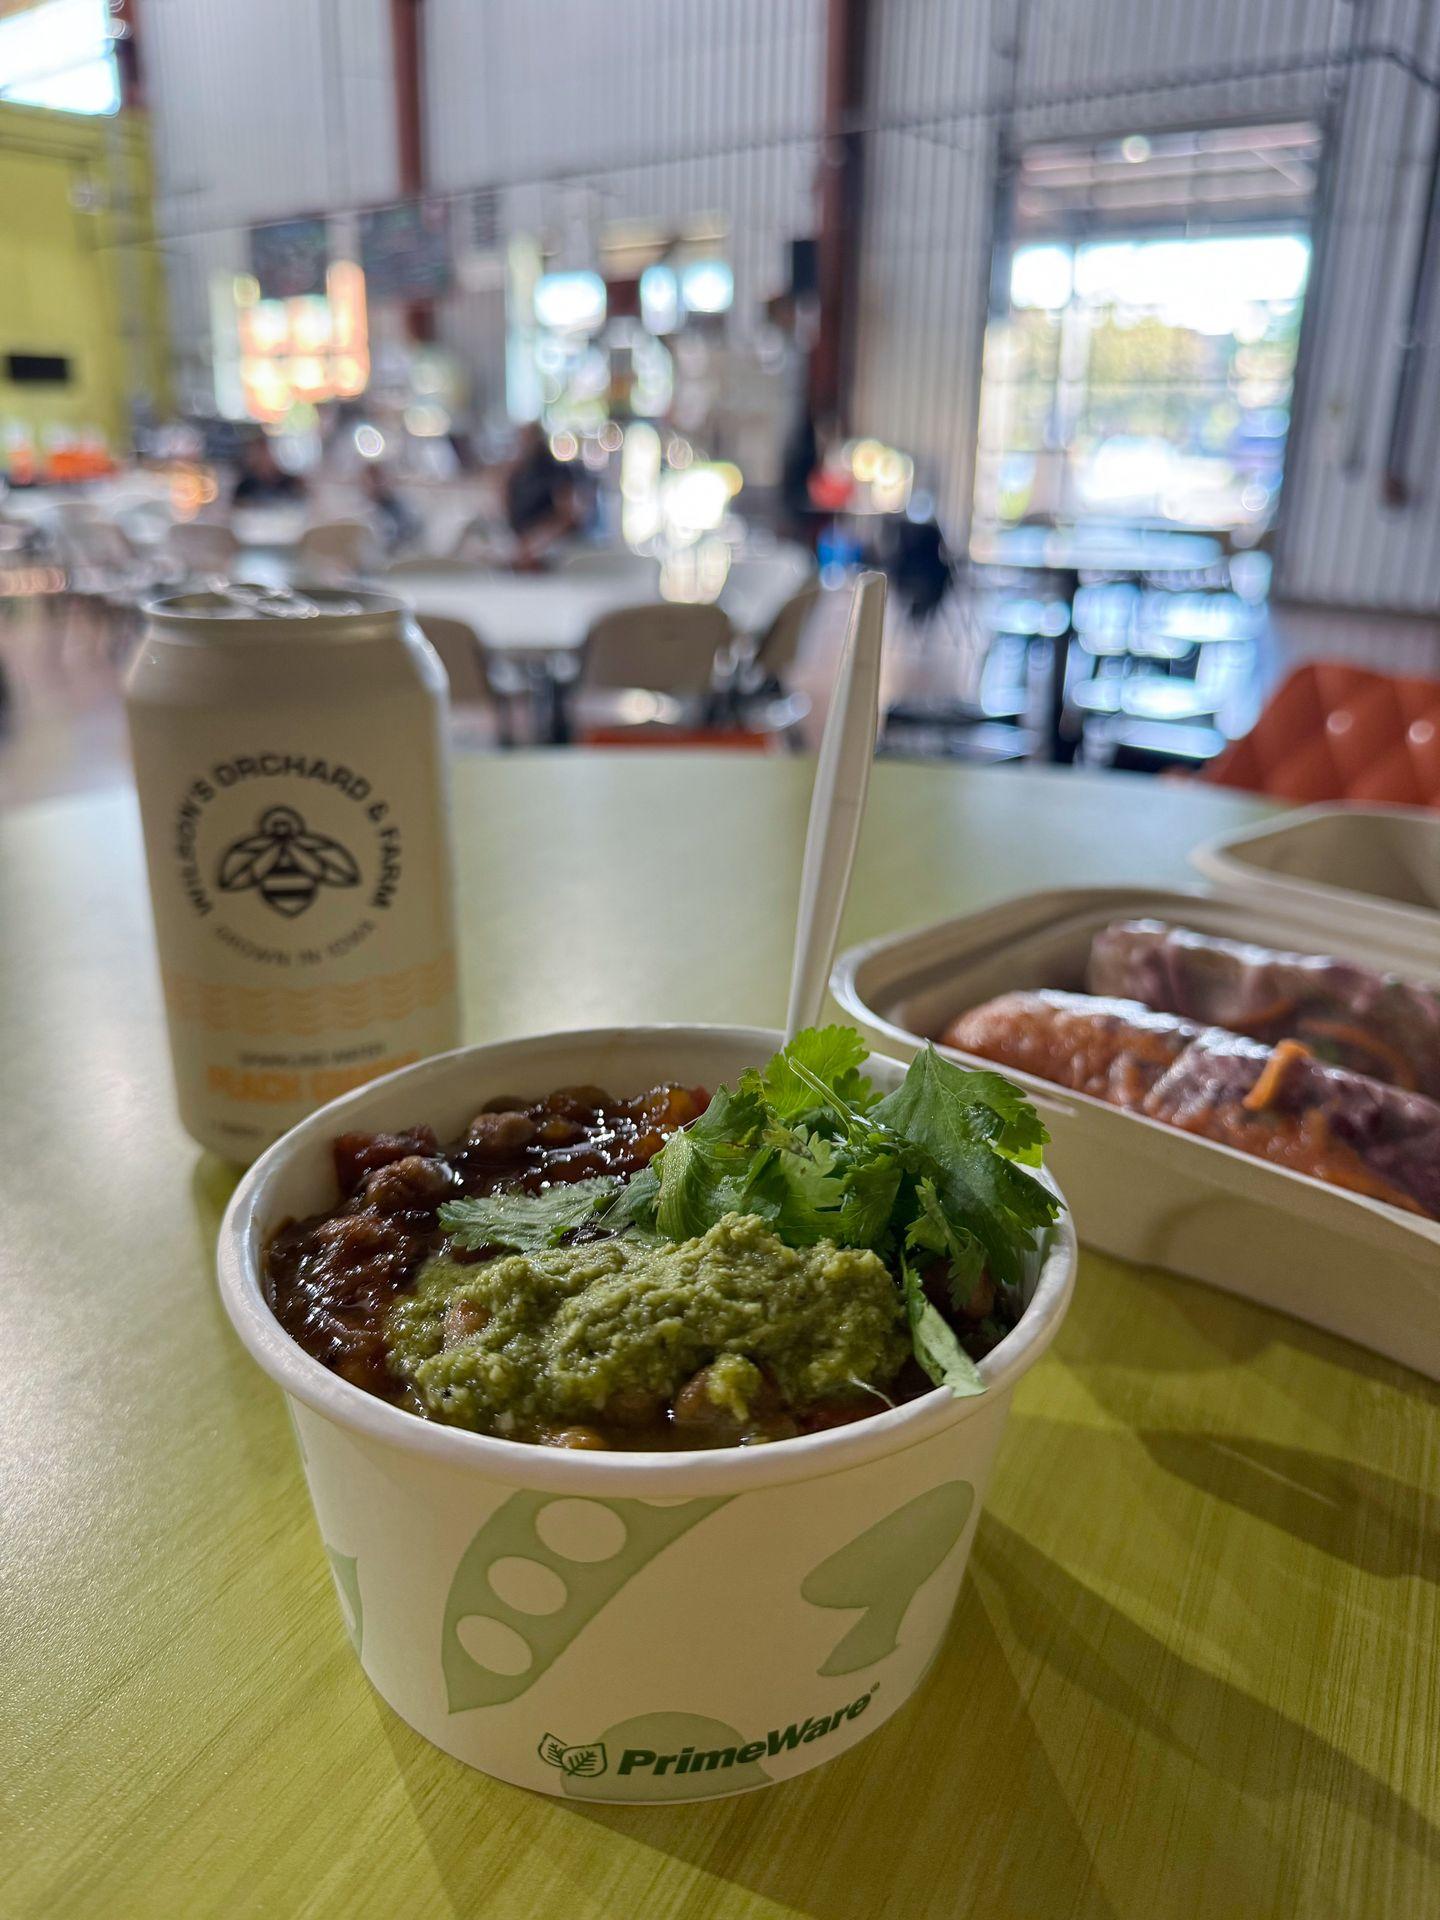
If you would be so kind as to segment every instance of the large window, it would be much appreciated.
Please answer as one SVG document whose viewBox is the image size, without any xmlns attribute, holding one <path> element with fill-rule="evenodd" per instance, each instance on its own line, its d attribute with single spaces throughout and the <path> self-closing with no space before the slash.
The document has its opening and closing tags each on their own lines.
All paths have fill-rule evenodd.
<svg viewBox="0 0 1440 1920">
<path fill-rule="evenodd" d="M 987 328 L 976 481 L 976 522 L 994 526 L 1022 520 L 1117 520 L 1227 529 L 1240 541 L 1259 537 L 1274 517 L 1281 487 L 1302 306 L 1310 259 L 1308 216 L 1314 178 L 1315 130 L 1303 127 L 1171 136 L 1167 143 L 1137 135 L 1095 150 L 1041 149 L 1021 167 L 1015 197 L 1015 240 L 1002 284 L 1008 296 Z"/>
<path fill-rule="evenodd" d="M 106 0 L 43 0 L 38 4 L 0 16 L 0 101 L 89 115 L 108 114 L 119 111 L 120 93 L 112 36 L 112 20 Z"/>
</svg>

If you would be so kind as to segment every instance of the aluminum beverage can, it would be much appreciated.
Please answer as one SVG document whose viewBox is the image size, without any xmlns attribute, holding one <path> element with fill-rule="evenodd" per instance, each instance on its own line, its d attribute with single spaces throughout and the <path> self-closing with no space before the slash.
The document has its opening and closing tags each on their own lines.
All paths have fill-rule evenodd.
<svg viewBox="0 0 1440 1920">
<path fill-rule="evenodd" d="M 194 1139 L 230 1161 L 247 1162 L 318 1105 L 376 1076 L 458 1044 L 459 1026 L 446 756 L 447 681 L 438 658 L 400 602 L 379 592 L 321 587 L 279 591 L 219 585 L 155 601 L 126 681 L 126 700 L 180 1118 Z"/>
</svg>

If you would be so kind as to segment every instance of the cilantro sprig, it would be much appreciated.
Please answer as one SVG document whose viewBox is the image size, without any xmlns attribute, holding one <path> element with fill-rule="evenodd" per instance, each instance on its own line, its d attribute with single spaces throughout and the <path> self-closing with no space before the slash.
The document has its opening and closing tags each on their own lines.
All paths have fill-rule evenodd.
<svg viewBox="0 0 1440 1920">
<path fill-rule="evenodd" d="M 592 1221 L 611 1231 L 644 1231 L 676 1242 L 700 1236 L 728 1213 L 756 1214 L 787 1244 L 801 1248 L 823 1240 L 874 1250 L 897 1273 L 916 1358 L 931 1379 L 958 1394 L 980 1392 L 982 1382 L 949 1321 L 927 1295 L 920 1275 L 942 1261 L 951 1303 L 964 1310 L 984 1269 L 999 1287 L 1017 1288 L 1039 1232 L 1058 1215 L 1058 1202 L 1034 1173 L 1048 1135 L 1024 1094 L 996 1073 L 963 1069 L 927 1046 L 913 1061 L 901 1086 L 882 1099 L 863 1072 L 868 1049 L 855 1030 L 834 1025 L 802 1032 L 763 1068 L 742 1072 L 734 1088 L 720 1087 L 698 1120 L 671 1136 L 650 1166 L 624 1185 L 604 1177 L 532 1196 L 502 1194 L 450 1203 L 441 1210 L 441 1226 L 466 1247 L 501 1246 L 529 1252 L 555 1245 L 570 1230 Z"/>
<path fill-rule="evenodd" d="M 980 1391 L 980 1377 L 950 1323 L 925 1294 L 920 1271 L 942 1261 L 952 1303 L 965 1308 L 984 1269 L 1000 1287 L 1017 1288 L 1039 1233 L 1058 1216 L 1058 1201 L 1035 1174 L 1048 1134 L 1024 1094 L 997 1073 L 963 1069 L 928 1046 L 914 1059 L 901 1086 L 882 1099 L 864 1075 L 865 1043 L 852 1029 L 834 1027 L 803 1032 L 762 1072 L 742 1074 L 735 1095 L 709 1110 L 687 1133 L 704 1133 L 698 1151 L 676 1155 L 672 1139 L 653 1163 L 658 1231 L 669 1235 L 675 1213 L 699 1231 L 732 1207 L 760 1213 L 790 1245 L 830 1238 L 838 1244 L 872 1249 L 898 1271 L 915 1357 L 932 1380 L 960 1394 Z M 640 1193 L 629 1199 L 633 1217 L 647 1223 L 646 1198 Z M 659 1209 L 672 1192 L 674 1213 Z"/>
<path fill-rule="evenodd" d="M 612 1199 L 622 1183 L 615 1176 L 600 1176 L 568 1184 L 558 1184 L 537 1195 L 506 1191 L 445 1202 L 439 1209 L 440 1227 L 460 1250 L 475 1251 L 496 1248 L 525 1253 L 536 1252 L 558 1245 L 566 1233 L 590 1220 L 597 1207 Z"/>
</svg>

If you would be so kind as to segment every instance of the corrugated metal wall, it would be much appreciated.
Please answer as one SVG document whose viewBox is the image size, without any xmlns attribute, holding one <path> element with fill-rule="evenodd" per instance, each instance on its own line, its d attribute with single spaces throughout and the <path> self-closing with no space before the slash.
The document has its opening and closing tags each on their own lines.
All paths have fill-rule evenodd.
<svg viewBox="0 0 1440 1920">
<path fill-rule="evenodd" d="M 425 6 L 432 174 L 436 185 L 463 187 L 482 181 L 526 182 L 690 154 L 713 160 L 727 149 L 748 150 L 812 131 L 818 106 L 825 10 L 823 0 L 633 0 L 605 6 L 582 0 L 429 0 Z"/>
<path fill-rule="evenodd" d="M 631 220 L 673 230 L 713 215 L 729 229 L 728 252 L 736 275 L 735 317 L 742 330 L 787 279 L 787 242 L 811 230 L 824 47 L 825 0 L 631 0 L 624 6 L 597 6 L 584 0 L 430 0 L 426 6 L 431 177 L 439 190 L 497 184 L 501 233 L 567 234 Z M 503 376 L 503 337 L 497 337 L 498 295 L 490 289 L 452 296 L 441 315 L 443 336 L 475 366 L 481 391 L 494 394 Z"/>
<path fill-rule="evenodd" d="M 1334 184 L 1308 331 L 1299 429 L 1291 449 L 1277 566 L 1278 586 L 1296 600 L 1440 612 L 1440 468 L 1434 455 L 1440 423 L 1440 343 L 1432 337 L 1424 359 L 1412 431 L 1414 495 L 1405 506 L 1386 504 L 1386 446 L 1395 409 L 1410 292 L 1426 216 L 1427 192 L 1440 100 L 1422 76 L 1440 72 L 1440 13 L 1426 0 L 1398 0 L 1367 10 L 1360 24 L 1363 40 L 1381 49 L 1357 62 L 1338 110 L 1332 160 Z"/>
<path fill-rule="evenodd" d="M 1226 0 L 1202 7 L 1131 0 L 984 0 L 957 9 L 946 0 L 892 0 L 875 11 L 868 120 L 878 129 L 869 140 L 862 284 L 865 288 L 856 407 L 857 426 L 907 446 L 935 486 L 945 518 L 958 535 L 969 516 L 983 331 L 988 304 L 999 169 L 1005 153 L 1034 139 L 1096 136 L 1322 108 L 1333 0 L 1283 7 Z M 1215 72 L 1275 64 L 1280 15 L 1288 12 L 1288 64 L 1264 80 L 1214 79 Z"/>
<path fill-rule="evenodd" d="M 674 226 L 713 214 L 729 227 L 737 312 L 748 320 L 760 301 L 786 284 L 786 242 L 810 231 L 823 69 L 825 0 L 634 0 L 611 6 L 588 0 L 429 0 L 424 12 L 428 164 L 433 189 L 457 196 L 494 187 L 500 236 L 633 219 Z M 208 288 L 212 274 L 246 264 L 249 223 L 292 213 L 350 208 L 391 198 L 398 190 L 387 0 L 141 0 L 142 41 L 156 126 L 160 231 L 165 237 L 182 389 L 207 390 Z M 494 404 L 504 381 L 504 295 L 494 284 L 461 286 L 440 308 L 441 335 L 470 362 L 482 400 Z"/>
<path fill-rule="evenodd" d="M 936 491 L 942 518 L 957 533 L 968 516 L 972 488 L 980 355 L 988 297 L 991 217 L 997 150 L 997 90 L 1006 80 L 1008 34 L 1013 39 L 1012 10 L 993 0 L 955 6 L 944 0 L 893 0 L 871 14 L 867 145 L 852 424 L 912 452 L 919 482 Z"/>
<path fill-rule="evenodd" d="M 914 452 L 956 534 L 969 517 L 981 347 L 989 284 L 997 167 L 1023 142 L 1304 114 L 1331 123 L 1330 206 L 1311 307 L 1277 563 L 1279 584 L 1290 596 L 1411 609 L 1440 608 L 1440 486 L 1427 453 L 1440 433 L 1440 350 L 1425 356 L 1414 418 L 1415 498 L 1404 507 L 1385 503 L 1385 452 L 1436 127 L 1440 9 L 1427 0 L 985 0 L 873 0 L 853 423 Z M 716 214 L 730 227 L 741 324 L 783 279 L 785 241 L 812 228 L 826 0 L 427 0 L 427 77 L 431 179 L 443 193 L 494 187 L 500 235 L 633 219 L 673 225 Z M 177 341 L 203 387 L 208 275 L 246 259 L 245 226 L 261 218 L 382 201 L 397 190 L 387 0 L 142 0 L 141 29 L 155 115 L 160 228 L 167 238 Z M 441 327 L 493 396 L 503 378 L 503 301 L 494 281 L 457 292 L 445 305 Z"/>
</svg>

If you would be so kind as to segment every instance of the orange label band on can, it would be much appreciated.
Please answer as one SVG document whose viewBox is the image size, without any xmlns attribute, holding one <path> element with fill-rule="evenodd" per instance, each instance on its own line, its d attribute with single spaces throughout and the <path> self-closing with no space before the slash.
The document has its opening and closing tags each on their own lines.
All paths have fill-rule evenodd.
<svg viewBox="0 0 1440 1920">
<path fill-rule="evenodd" d="M 377 1060 L 370 1066 L 345 1069 L 319 1069 L 303 1074 L 266 1069 L 237 1069 L 213 1063 L 207 1070 L 207 1090 L 224 1100 L 259 1105 L 308 1102 L 312 1107 L 326 1102 L 371 1080 L 414 1062 L 419 1057 L 413 1053 Z"/>
<path fill-rule="evenodd" d="M 231 1159 L 249 1159 L 317 1105 L 386 1071 L 457 1043 L 458 1017 L 445 769 L 445 680 L 437 658 L 395 600 L 363 590 L 318 589 L 295 596 L 239 587 L 177 597 L 157 605 L 127 683 L 127 702 L 181 1118 L 195 1138 Z"/>
<path fill-rule="evenodd" d="M 456 964 L 453 949 L 432 960 L 390 975 L 375 975 L 348 985 L 322 984 L 304 988 L 238 986 L 162 970 L 166 1006 L 172 1018 L 191 1021 L 211 1032 L 232 1032 L 259 1038 L 277 1034 L 302 1037 L 338 1030 L 358 1030 L 376 1021 L 397 1019 L 444 1001 L 456 989 Z"/>
</svg>

